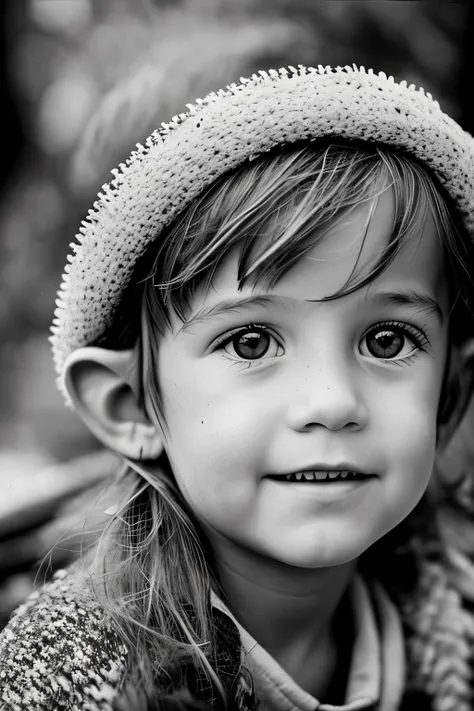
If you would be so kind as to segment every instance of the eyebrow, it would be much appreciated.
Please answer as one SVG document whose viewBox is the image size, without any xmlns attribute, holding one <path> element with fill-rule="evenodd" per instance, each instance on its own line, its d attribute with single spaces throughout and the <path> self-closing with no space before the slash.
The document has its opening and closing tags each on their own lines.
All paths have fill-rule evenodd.
<svg viewBox="0 0 474 711">
<path fill-rule="evenodd" d="M 426 294 L 417 292 L 416 290 L 410 290 L 408 291 L 398 291 L 378 293 L 374 294 L 373 298 L 378 301 L 383 305 L 392 306 L 407 306 L 416 309 L 420 311 L 424 311 L 433 316 L 437 319 L 440 325 L 443 325 L 444 319 L 443 312 L 438 302 L 433 298 Z"/>
<path fill-rule="evenodd" d="M 205 321 L 213 317 L 225 314 L 225 313 L 234 312 L 238 313 L 248 308 L 255 306 L 268 306 L 274 304 L 277 300 L 281 301 L 284 297 L 265 295 L 252 296 L 239 298 L 226 299 L 210 307 L 203 307 L 194 314 L 185 320 L 178 332 L 185 332 L 189 330 L 191 326 Z"/>
<path fill-rule="evenodd" d="M 226 299 L 210 307 L 202 307 L 194 314 L 185 320 L 178 332 L 187 332 L 194 325 L 230 312 L 239 313 L 256 306 L 262 306 L 266 307 L 278 303 L 284 303 L 297 302 L 295 298 L 276 295 L 257 295 L 247 297 Z M 437 301 L 426 294 L 420 293 L 414 290 L 406 291 L 394 291 L 377 293 L 367 298 L 386 306 L 405 306 L 429 313 L 437 319 L 441 326 L 444 320 L 442 309 Z M 323 300 L 303 300 L 303 303 L 323 303 Z"/>
</svg>

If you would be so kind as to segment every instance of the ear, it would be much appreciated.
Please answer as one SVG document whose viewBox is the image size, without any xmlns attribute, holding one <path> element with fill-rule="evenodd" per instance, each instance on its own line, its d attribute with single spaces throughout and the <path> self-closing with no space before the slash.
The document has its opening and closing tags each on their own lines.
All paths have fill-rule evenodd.
<svg viewBox="0 0 474 711">
<path fill-rule="evenodd" d="M 163 439 L 161 434 L 148 418 L 144 410 L 139 404 L 138 397 L 139 387 L 136 364 L 136 354 L 133 350 L 117 351 L 94 347 L 86 347 L 74 351 L 68 358 L 65 365 L 64 384 L 74 406 L 79 415 L 92 432 L 105 446 L 130 459 L 157 459 L 163 449 Z"/>
</svg>

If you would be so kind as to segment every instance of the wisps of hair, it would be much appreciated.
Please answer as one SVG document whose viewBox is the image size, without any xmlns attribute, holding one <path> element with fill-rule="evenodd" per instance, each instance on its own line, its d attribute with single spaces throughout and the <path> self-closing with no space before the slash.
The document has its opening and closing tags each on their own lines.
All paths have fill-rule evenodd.
<svg viewBox="0 0 474 711">
<path fill-rule="evenodd" d="M 94 589 L 102 605 L 109 615 L 117 632 L 129 651 L 131 678 L 149 698 L 155 698 L 158 689 L 164 699 L 167 691 L 172 696 L 187 684 L 186 676 L 188 667 L 201 670 L 205 688 L 200 691 L 212 694 L 215 689 L 225 704 L 226 693 L 212 665 L 214 646 L 214 630 L 211 622 L 209 592 L 209 570 L 198 536 L 165 465 L 153 487 L 131 468 L 126 466 L 123 473 L 121 486 L 122 498 L 101 537 L 92 566 Z"/>
</svg>

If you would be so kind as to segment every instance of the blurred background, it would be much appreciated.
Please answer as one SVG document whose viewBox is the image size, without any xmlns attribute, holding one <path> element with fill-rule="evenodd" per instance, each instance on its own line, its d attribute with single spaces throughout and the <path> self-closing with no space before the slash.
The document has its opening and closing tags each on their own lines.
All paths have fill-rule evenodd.
<svg viewBox="0 0 474 711">
<path fill-rule="evenodd" d="M 102 481 L 118 467 L 115 458 L 101 450 L 74 413 L 66 409 L 56 387 L 47 338 L 55 297 L 69 245 L 101 185 L 110 178 L 110 171 L 159 124 L 185 109 L 185 104 L 257 70 L 294 64 L 361 64 L 425 87 L 466 130 L 474 133 L 472 92 L 474 12 L 469 2 L 261 0 L 3 0 L 2 5 L 2 183 L 0 203 L 0 624 L 32 588 L 40 559 L 61 539 L 44 574 L 76 556 L 82 541 L 92 542 L 106 519 L 109 501 L 97 498 Z M 459 437 L 447 456 L 456 475 L 472 464 L 455 453 L 461 449 Z M 470 441 L 472 416 L 460 437 Z"/>
</svg>

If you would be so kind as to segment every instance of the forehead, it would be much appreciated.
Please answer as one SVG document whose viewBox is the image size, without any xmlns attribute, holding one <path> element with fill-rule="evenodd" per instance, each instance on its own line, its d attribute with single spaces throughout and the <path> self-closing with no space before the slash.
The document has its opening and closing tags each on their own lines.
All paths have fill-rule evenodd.
<svg viewBox="0 0 474 711">
<path fill-rule="evenodd" d="M 310 249 L 270 290 L 258 284 L 254 286 L 247 285 L 238 290 L 238 250 L 231 251 L 216 272 L 209 290 L 196 292 L 193 307 L 209 306 L 221 299 L 260 293 L 273 294 L 304 300 L 320 300 L 332 295 L 343 287 L 356 269 L 356 276 L 364 276 L 379 263 L 383 251 L 389 242 L 393 227 L 395 208 L 392 190 L 387 190 L 380 197 L 375 211 L 369 216 L 370 204 L 362 204 L 343 216 L 327 233 L 321 241 Z M 403 245 L 387 269 L 365 288 L 370 289 L 380 285 L 392 289 L 422 289 L 437 295 L 445 283 L 443 263 L 444 251 L 434 218 L 429 213 L 420 228 L 420 234 L 414 234 Z"/>
</svg>

